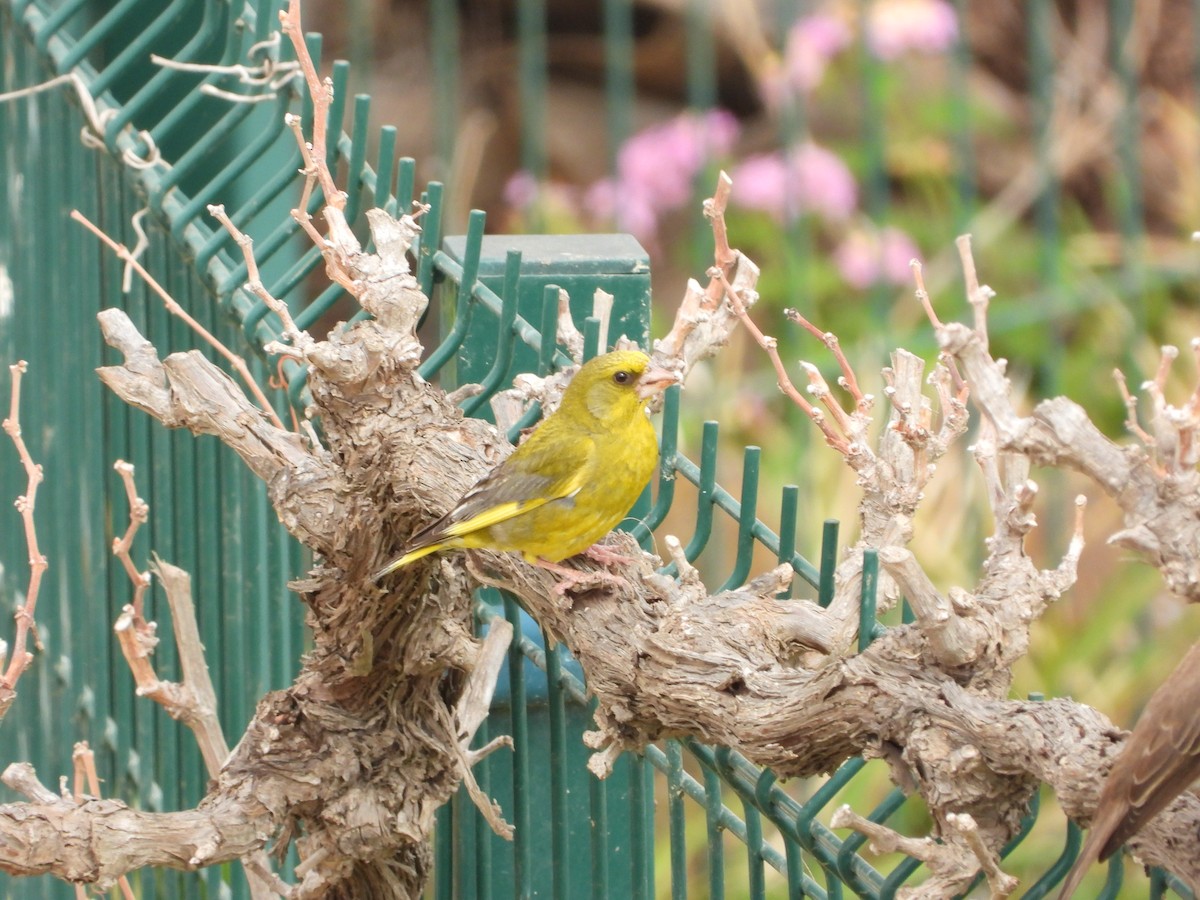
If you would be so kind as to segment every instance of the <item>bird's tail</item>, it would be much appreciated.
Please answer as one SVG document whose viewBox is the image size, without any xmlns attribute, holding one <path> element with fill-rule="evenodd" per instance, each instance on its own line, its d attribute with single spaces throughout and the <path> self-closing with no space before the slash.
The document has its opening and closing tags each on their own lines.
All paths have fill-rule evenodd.
<svg viewBox="0 0 1200 900">
<path fill-rule="evenodd" d="M 1100 846 L 1104 841 L 1108 830 L 1096 827 L 1098 823 L 1093 822 L 1093 827 L 1077 859 L 1069 873 L 1063 887 L 1058 896 L 1058 900 L 1068 900 L 1072 897 L 1091 865 L 1096 862 L 1100 851 Z"/>
<path fill-rule="evenodd" d="M 414 561 L 443 548 L 445 544 L 439 543 L 435 543 L 416 548 L 405 553 L 374 573 L 370 578 L 371 582 L 376 582 L 390 573 Z"/>
</svg>

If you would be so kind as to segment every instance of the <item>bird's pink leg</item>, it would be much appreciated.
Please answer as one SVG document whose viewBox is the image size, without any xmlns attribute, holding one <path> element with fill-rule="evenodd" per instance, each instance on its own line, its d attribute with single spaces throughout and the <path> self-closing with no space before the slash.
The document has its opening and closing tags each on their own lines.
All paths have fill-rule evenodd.
<svg viewBox="0 0 1200 900">
<path fill-rule="evenodd" d="M 582 552 L 584 556 L 602 565 L 631 565 L 635 560 L 631 557 L 618 552 L 601 543 L 597 542 Z"/>
<path fill-rule="evenodd" d="M 560 596 L 564 596 L 567 590 L 580 587 L 592 587 L 605 582 L 619 586 L 628 585 L 628 578 L 601 570 L 591 571 L 583 571 L 539 558 L 533 564 L 559 576 L 560 580 L 555 586 L 554 592 Z"/>
</svg>

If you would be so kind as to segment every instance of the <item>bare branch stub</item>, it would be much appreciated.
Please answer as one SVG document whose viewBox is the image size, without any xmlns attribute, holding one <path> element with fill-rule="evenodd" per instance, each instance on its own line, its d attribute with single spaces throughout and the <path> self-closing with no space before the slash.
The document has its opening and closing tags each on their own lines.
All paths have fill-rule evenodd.
<svg viewBox="0 0 1200 900">
<path fill-rule="evenodd" d="M 77 805 L 83 803 L 86 795 L 97 798 L 101 797 L 100 782 L 95 765 L 94 753 L 86 741 L 75 743 L 72 755 L 74 774 L 73 800 Z M 122 875 L 117 878 L 117 886 L 121 893 L 123 900 L 134 900 L 135 896 L 126 876 Z M 75 885 L 76 893 L 80 900 L 86 896 L 83 885 Z"/>
<path fill-rule="evenodd" d="M 1139 439 L 1149 449 L 1153 451 L 1155 444 L 1154 440 L 1140 425 L 1137 415 L 1137 397 L 1130 392 L 1126 377 L 1120 369 L 1113 369 L 1113 376 L 1122 398 L 1127 414 L 1125 424 L 1128 431 Z"/>
<path fill-rule="evenodd" d="M 113 466 L 123 480 L 129 505 L 129 523 L 123 536 L 113 540 L 112 553 L 118 557 L 135 589 L 132 604 L 136 617 L 140 619 L 143 615 L 145 593 L 150 583 L 150 577 L 148 573 L 139 572 L 132 560 L 130 553 L 137 530 L 148 521 L 149 507 L 137 493 L 134 477 L 134 465 L 119 459 Z"/>
<path fill-rule="evenodd" d="M 185 572 L 156 558 L 154 568 L 168 598 L 183 681 L 179 683 L 159 680 L 150 659 L 158 643 L 157 624 L 144 618 L 144 594 L 150 583 L 150 574 L 138 571 L 129 553 L 137 530 L 148 521 L 149 508 L 137 493 L 134 466 L 120 459 L 113 467 L 122 477 L 129 503 L 129 524 L 123 537 L 114 540 L 113 548 L 134 587 L 134 601 L 124 607 L 114 626 L 114 632 L 134 678 L 138 694 L 157 702 L 173 718 L 184 722 L 193 732 L 210 778 L 217 776 L 229 753 L 218 716 L 217 701 L 201 641 L 190 589 L 190 579 Z M 89 775 L 89 790 L 93 796 L 99 796 L 92 755 L 86 744 L 76 746 L 76 803 L 81 802 L 81 772 Z M 274 894 L 257 872 L 271 870 L 261 849 L 250 856 L 255 865 L 249 866 L 251 892 L 255 900 L 262 900 Z"/>
<path fill-rule="evenodd" d="M 267 696 L 209 795 L 205 810 L 253 825 L 256 844 L 279 827 L 300 846 L 302 887 L 334 885 L 361 896 L 394 878 L 416 893 L 429 866 L 426 822 L 464 778 L 456 685 L 465 685 L 480 650 L 469 634 L 469 580 L 454 556 L 416 566 L 383 591 L 364 582 L 381 557 L 446 506 L 508 450 L 493 428 L 459 418 L 441 395 L 412 374 L 420 352 L 407 324 L 422 306 L 399 259 L 340 244 L 331 223 L 329 240 L 318 239 L 335 278 L 357 287 L 363 306 L 385 280 L 400 288 L 379 306 L 384 315 L 313 346 L 311 384 L 328 451 L 262 426 L 241 393 L 187 355 L 159 362 L 130 351 L 119 383 L 162 420 L 220 435 L 268 482 L 282 521 L 321 557 L 307 579 L 295 582 L 313 630 L 313 649 L 295 686 Z M 477 568 L 522 596 L 540 622 L 576 650 L 599 700 L 593 769 L 603 770 L 620 751 L 663 735 L 687 734 L 736 746 L 755 761 L 794 776 L 829 770 L 853 754 L 885 755 L 914 770 L 909 783 L 925 797 L 939 826 L 949 828 L 948 814 L 969 814 L 989 852 L 1011 834 L 1038 777 L 1065 789 L 1073 762 L 1043 752 L 1070 739 L 1101 743 L 1112 724 L 1063 701 L 1024 705 L 1005 699 L 1005 658 L 959 666 L 931 651 L 931 623 L 894 628 L 858 655 L 848 651 L 846 623 L 857 619 L 856 573 L 864 547 L 903 548 L 929 467 L 955 436 L 952 404 L 942 402 L 943 428 L 936 431 L 921 392 L 921 365 L 900 357 L 894 364 L 889 425 L 879 449 L 856 454 L 863 486 L 862 539 L 842 565 L 833 607 L 776 599 L 780 573 L 770 572 L 743 589 L 710 596 L 698 579 L 678 585 L 656 574 L 654 561 L 635 555 L 626 582 L 554 597 L 547 577 L 509 556 L 482 553 Z M 731 297 L 747 311 L 756 298 L 757 267 L 730 247 L 719 208 L 726 186 L 719 185 L 713 206 L 719 258 L 706 288 L 690 286 L 676 326 L 656 350 L 677 360 L 680 372 L 720 347 L 741 319 Z M 1019 642 L 1044 585 L 1005 594 L 1006 612 L 986 579 L 972 593 L 955 587 L 938 594 L 935 609 Z M 963 888 L 982 858 L 960 834 L 939 897 Z M 996 498 L 1013 512 L 1009 541 L 1019 541 L 1030 495 L 998 475 Z M 843 383 L 856 402 L 844 421 L 867 415 L 867 398 L 843 363 Z M 1021 423 L 1015 414 L 996 426 L 999 452 L 1006 452 Z M 940 402 L 963 388 L 949 365 L 936 384 Z M 211 834 L 186 863 L 221 858 Z M 309 154 L 311 183 L 318 181 L 322 152 Z M 136 820 L 132 824 L 149 830 L 160 820 Z M 1182 801 L 1185 815 L 1200 804 Z"/>
<path fill-rule="evenodd" d="M 333 100 L 332 80 L 320 78 L 305 43 L 301 21 L 301 0 L 291 0 L 287 10 L 279 13 L 282 33 L 291 41 L 314 104 L 312 158 L 317 165 L 316 175 L 324 192 L 326 204 L 342 210 L 345 205 L 345 196 L 337 187 L 326 163 L 328 119 L 329 108 Z"/>
<path fill-rule="evenodd" d="M 743 326 L 766 353 L 774 368 L 778 385 L 781 391 L 806 414 L 821 431 L 830 446 L 845 456 L 849 451 L 850 445 L 844 430 L 840 432 L 829 425 L 825 417 L 793 384 L 779 355 L 775 338 L 764 334 L 750 316 L 740 294 L 729 284 L 720 268 L 714 266 L 713 275 L 725 288 L 727 301 Z M 843 424 L 844 419 L 837 424 Z"/>
<path fill-rule="evenodd" d="M 713 196 L 704 202 L 704 212 L 712 224 L 715 245 L 714 266 L 709 270 L 706 288 L 690 278 L 670 331 L 661 339 L 654 341 L 654 364 L 677 373 L 682 384 L 691 369 L 698 361 L 711 357 L 726 345 L 739 320 L 731 304 L 725 300 L 730 289 L 734 289 L 747 309 L 759 299 L 756 291 L 759 269 L 752 260 L 729 245 L 724 215 L 732 184 L 727 174 L 721 171 Z"/>
<path fill-rule="evenodd" d="M 286 351 L 300 359 L 304 359 L 313 342 L 311 337 L 297 326 L 286 303 L 276 298 L 268 291 L 261 278 L 253 250 L 253 240 L 236 226 L 228 216 L 222 204 L 211 204 L 207 207 L 209 212 L 227 231 L 241 250 L 247 266 L 248 279 L 246 287 L 266 304 L 268 308 L 278 316 L 282 325 L 282 337 L 293 345 Z"/>
<path fill-rule="evenodd" d="M 922 306 L 928 320 L 935 330 L 943 326 L 933 307 L 930 296 L 924 282 L 923 267 L 919 260 L 914 259 L 909 262 L 916 288 L 915 295 Z"/>
<path fill-rule="evenodd" d="M 987 876 L 994 900 L 1009 896 L 1018 886 L 1018 880 L 1002 871 L 995 853 L 980 838 L 977 825 L 969 814 L 948 814 L 945 818 L 946 832 L 940 841 L 929 838 L 913 838 L 902 835 L 887 827 L 863 817 L 845 805 L 835 811 L 831 821 L 832 828 L 850 828 L 868 837 L 870 851 L 878 853 L 901 852 L 925 863 L 933 875 L 919 886 L 897 890 L 895 896 L 901 900 L 913 900 L 944 895 L 947 890 L 953 891 L 964 868 L 971 869 L 974 862 Z"/>
<path fill-rule="evenodd" d="M 856 409 L 862 412 L 868 411 L 872 402 L 870 397 L 864 395 L 858 386 L 855 372 L 841 349 L 838 337 L 831 332 L 822 332 L 796 309 L 788 309 L 783 312 L 786 318 L 800 325 L 824 343 L 833 354 L 839 365 L 842 374 L 839 384 L 851 395 Z"/>
<path fill-rule="evenodd" d="M 970 235 L 961 235 L 956 240 L 956 246 L 958 250 L 966 284 L 967 298 L 974 312 L 974 330 L 985 351 L 988 347 L 987 318 L 988 303 L 994 293 L 990 287 L 979 283 L 970 243 Z"/>
<path fill-rule="evenodd" d="M 134 676 L 139 695 L 148 697 L 161 705 L 174 718 L 184 721 L 195 733 L 210 776 L 215 776 L 229 753 L 217 716 L 217 702 L 200 638 L 190 587 L 190 579 L 185 572 L 156 558 L 153 568 L 159 575 L 169 602 L 183 677 L 182 684 L 158 680 L 150 659 L 158 643 L 157 624 L 144 619 L 143 596 L 151 581 L 149 572 L 138 572 L 129 552 L 136 532 L 148 519 L 149 508 L 137 494 L 133 465 L 119 460 L 113 468 L 121 475 L 129 501 L 129 525 L 124 536 L 114 540 L 113 551 L 120 559 L 135 591 L 133 603 L 125 606 L 114 627 L 119 643 Z"/>
<path fill-rule="evenodd" d="M 1195 547 L 1200 545 L 1196 500 L 1200 479 L 1188 458 L 1193 417 L 1167 403 L 1164 393 L 1168 368 L 1176 353 L 1165 347 L 1154 379 L 1144 386 L 1154 406 L 1148 432 L 1136 421 L 1136 405 L 1119 372 L 1115 375 L 1128 412 L 1127 426 L 1142 446 L 1122 447 L 1103 436 L 1078 405 L 1063 397 L 1041 402 L 1027 418 L 1016 413 L 1001 362 L 991 358 L 982 334 L 951 322 L 937 329 L 939 344 L 960 361 L 982 415 L 984 438 L 977 447 L 995 517 L 996 531 L 989 549 L 993 560 L 1013 560 L 1032 524 L 1033 485 L 1027 477 L 1031 464 L 1071 467 L 1092 479 L 1115 499 L 1125 513 L 1125 528 L 1109 539 L 1139 549 L 1159 568 L 1170 588 L 1191 601 L 1200 599 L 1195 572 Z M 993 609 L 1012 622 L 1006 608 L 1033 620 L 1074 581 L 1082 544 L 1082 520 L 1085 504 L 1077 498 L 1074 533 L 1066 554 L 1056 569 L 1025 573 L 992 564 L 979 590 Z M 1095 809 L 1099 788 L 1097 774 L 1106 771 L 1121 742 L 1120 731 L 1096 733 L 1086 726 L 1081 732 L 1072 728 L 1064 737 L 1068 748 L 1059 759 L 1063 772 L 1048 773 L 1030 769 L 1046 781 L 1070 775 L 1054 787 L 1066 813 L 1085 822 Z M 1128 843 L 1144 864 L 1164 866 L 1194 886 L 1200 886 L 1196 848 L 1181 850 L 1177 843 L 1179 834 L 1196 834 L 1197 808 L 1178 800 Z M 1011 627 L 1000 656 L 1008 664 L 1026 651 L 1027 630 Z M 976 284 L 968 243 L 959 243 L 968 277 L 968 292 L 991 293 Z M 1015 604 L 1012 584 L 1028 584 L 1027 600 Z M 987 758 L 1006 768 L 1011 762 L 993 756 L 987 743 L 978 745 Z M 1008 684 L 1006 678 L 996 681 L 993 690 Z"/>
<path fill-rule="evenodd" d="M 346 195 L 337 186 L 327 161 L 328 117 L 333 98 L 332 79 L 320 79 L 305 42 L 302 28 L 300 0 L 290 0 L 287 10 L 279 13 L 282 33 L 291 41 L 314 106 L 312 142 L 308 143 L 301 134 L 299 118 L 289 115 L 287 122 L 296 134 L 299 148 L 305 161 L 306 183 L 301 202 L 292 215 L 312 237 L 315 245 L 322 248 L 330 278 L 340 284 L 353 296 L 359 296 L 362 288 L 351 275 L 351 256 L 359 251 L 359 244 L 345 217 Z M 320 184 L 324 201 L 323 215 L 328 229 L 328 241 L 320 237 L 312 225 L 306 206 L 314 181 Z"/>
<path fill-rule="evenodd" d="M 13 441 L 27 478 L 25 493 L 17 498 L 15 505 L 21 516 L 29 555 L 30 573 L 24 602 L 15 612 L 15 634 L 6 665 L 0 641 L 0 666 L 4 666 L 0 678 L 0 720 L 4 717 L 16 696 L 15 689 L 18 680 L 33 660 L 33 654 L 26 649 L 27 640 L 32 636 L 35 646 L 41 648 L 34 616 L 43 576 L 49 564 L 39 546 L 34 515 L 38 487 L 44 478 L 41 465 L 34 462 L 23 439 L 20 422 L 20 387 L 22 376 L 27 371 L 27 364 L 24 360 L 9 366 L 11 381 L 10 412 L 3 422 L 3 428 Z"/>
<path fill-rule="evenodd" d="M 703 208 L 705 217 L 711 221 L 714 235 L 715 246 L 714 253 L 715 264 L 726 279 L 732 277 L 732 271 L 737 261 L 738 253 L 730 247 L 725 219 L 725 213 L 732 190 L 733 182 L 726 172 L 721 171 L 718 175 L 716 188 L 712 197 L 704 201 Z"/>
</svg>

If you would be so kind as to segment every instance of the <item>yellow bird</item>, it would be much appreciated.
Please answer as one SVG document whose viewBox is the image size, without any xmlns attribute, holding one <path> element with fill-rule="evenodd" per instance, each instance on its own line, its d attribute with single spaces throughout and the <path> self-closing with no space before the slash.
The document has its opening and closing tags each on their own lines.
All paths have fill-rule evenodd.
<svg viewBox="0 0 1200 900">
<path fill-rule="evenodd" d="M 638 351 L 616 351 L 597 357 L 583 365 L 566 388 L 560 405 L 507 459 L 470 489 L 450 512 L 412 537 L 400 556 L 371 576 L 374 581 L 424 556 L 444 549 L 482 549 L 520 552 L 527 562 L 547 568 L 571 579 L 579 573 L 556 564 L 591 547 L 623 519 L 652 476 L 658 457 L 657 439 L 644 405 L 648 399 L 678 379 L 664 370 L 652 368 L 646 355 Z"/>
</svg>

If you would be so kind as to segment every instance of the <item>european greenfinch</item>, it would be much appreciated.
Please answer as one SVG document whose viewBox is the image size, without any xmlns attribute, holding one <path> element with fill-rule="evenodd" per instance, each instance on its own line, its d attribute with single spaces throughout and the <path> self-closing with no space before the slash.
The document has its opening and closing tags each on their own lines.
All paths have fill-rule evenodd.
<svg viewBox="0 0 1200 900">
<path fill-rule="evenodd" d="M 1200 643 L 1196 643 L 1149 700 L 1136 725 L 1116 759 L 1101 791 L 1088 839 L 1071 871 L 1059 896 L 1060 900 L 1071 896 L 1092 864 L 1106 859 L 1200 777 Z"/>
<path fill-rule="evenodd" d="M 657 439 L 646 409 L 646 401 L 677 379 L 668 372 L 651 366 L 646 355 L 638 351 L 617 351 L 596 357 L 582 366 L 566 388 L 560 404 L 507 459 L 470 489 L 449 513 L 411 537 L 402 555 L 375 573 L 372 581 L 439 550 L 478 548 L 499 551 L 517 551 L 528 562 L 570 577 L 572 571 L 555 564 L 590 548 L 624 518 L 648 482 L 658 461 Z"/>
</svg>

